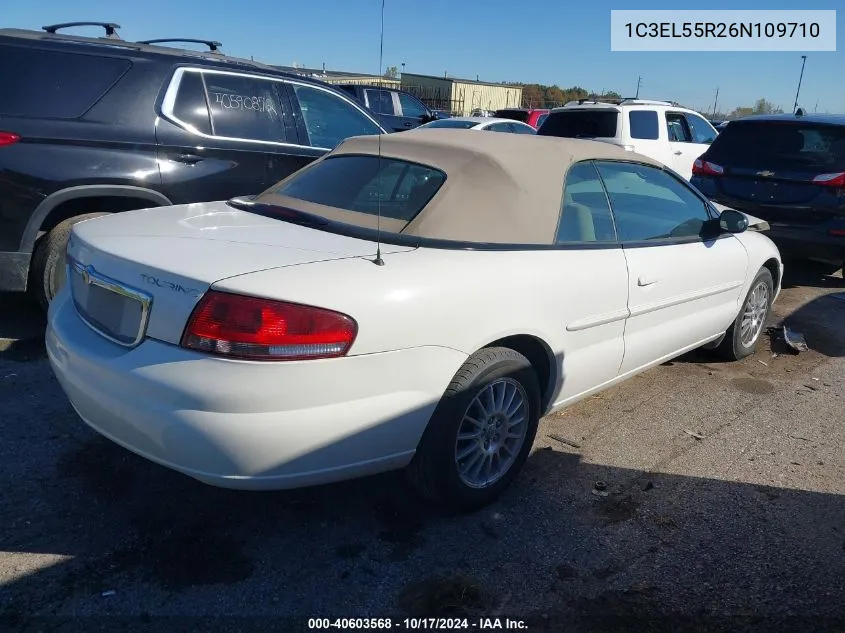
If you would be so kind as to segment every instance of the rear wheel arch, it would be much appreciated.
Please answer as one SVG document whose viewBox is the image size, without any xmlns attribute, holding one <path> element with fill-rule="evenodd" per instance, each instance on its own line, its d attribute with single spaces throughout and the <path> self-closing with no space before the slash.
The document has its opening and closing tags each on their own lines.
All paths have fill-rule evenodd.
<svg viewBox="0 0 845 633">
<path fill-rule="evenodd" d="M 500 347 L 509 348 L 525 356 L 529 361 L 537 376 L 541 392 L 541 410 L 546 411 L 551 402 L 555 390 L 554 388 L 558 378 L 557 363 L 551 347 L 544 341 L 536 336 L 525 334 L 502 337 L 485 345 L 481 349 Z"/>
<path fill-rule="evenodd" d="M 27 288 L 45 309 L 64 283 L 65 251 L 73 224 L 80 221 L 112 213 L 171 204 L 166 197 L 155 191 L 137 187 L 103 186 L 94 185 L 70 188 L 54 193 L 42 202 L 31 217 L 21 243 L 21 252 L 31 253 L 27 275 Z"/>
<path fill-rule="evenodd" d="M 503 492 L 519 474 L 531 450 L 541 415 L 541 390 L 537 374 L 527 357 L 511 348 L 485 346 L 470 355 L 455 375 L 430 418 L 406 473 L 417 491 L 446 510 L 463 512 L 476 510 L 491 502 Z M 466 475 L 492 477 L 484 481 L 467 481 Z"/>
<path fill-rule="evenodd" d="M 20 252 L 32 253 L 39 237 L 67 219 L 89 213 L 106 212 L 117 212 L 159 206 L 168 206 L 173 203 L 160 192 L 142 187 L 107 185 L 84 185 L 64 189 L 51 194 L 40 203 L 31 216 L 21 239 Z"/>
</svg>

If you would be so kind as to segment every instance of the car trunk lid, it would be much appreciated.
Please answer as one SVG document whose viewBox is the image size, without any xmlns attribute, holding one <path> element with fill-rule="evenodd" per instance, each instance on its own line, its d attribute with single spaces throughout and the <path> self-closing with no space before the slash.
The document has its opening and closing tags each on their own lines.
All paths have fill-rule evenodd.
<svg viewBox="0 0 845 633">
<path fill-rule="evenodd" d="M 222 201 L 133 211 L 81 222 L 75 225 L 68 248 L 70 284 L 79 314 L 97 331 L 118 343 L 130 346 L 141 331 L 147 336 L 173 343 L 179 342 L 184 326 L 199 298 L 217 281 L 262 270 L 338 259 L 375 256 L 376 242 L 326 232 L 234 209 Z M 382 245 L 382 255 L 409 250 L 413 247 Z M 144 302 L 149 304 L 148 313 L 144 313 Z"/>
</svg>

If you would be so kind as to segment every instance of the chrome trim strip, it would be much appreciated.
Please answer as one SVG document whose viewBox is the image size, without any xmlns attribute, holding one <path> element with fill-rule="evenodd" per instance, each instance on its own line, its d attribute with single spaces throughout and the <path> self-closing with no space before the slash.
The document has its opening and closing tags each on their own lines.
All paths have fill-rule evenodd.
<svg viewBox="0 0 845 633">
<path fill-rule="evenodd" d="M 95 332 L 112 342 L 127 348 L 134 348 L 142 342 L 146 335 L 153 298 L 150 294 L 137 290 L 109 277 L 96 272 L 92 266 L 86 266 L 67 256 L 69 272 L 71 268 L 81 275 L 84 282 L 90 285 L 95 285 L 130 299 L 138 301 L 141 305 L 141 316 L 138 333 L 130 344 L 115 338 L 104 332 L 85 318 L 77 308 L 77 314 L 84 323 Z M 68 280 L 71 285 L 71 296 L 72 294 L 72 282 L 68 274 Z M 75 297 L 73 302 L 76 308 Z"/>
<path fill-rule="evenodd" d="M 192 134 L 202 138 L 269 145 L 277 147 L 289 147 L 319 150 L 330 152 L 331 148 L 293 143 L 266 141 L 254 139 L 205 134 L 190 124 L 183 121 L 174 114 L 175 101 L 182 78 L 186 72 L 223 75 L 270 81 L 278 83 L 297 84 L 326 92 L 347 103 L 360 112 L 380 130 L 384 130 L 383 126 L 359 105 L 348 98 L 318 85 L 289 78 L 281 78 L 258 74 L 191 67 L 180 67 L 175 72 L 165 93 L 161 107 L 161 114 L 166 118 Z"/>
</svg>

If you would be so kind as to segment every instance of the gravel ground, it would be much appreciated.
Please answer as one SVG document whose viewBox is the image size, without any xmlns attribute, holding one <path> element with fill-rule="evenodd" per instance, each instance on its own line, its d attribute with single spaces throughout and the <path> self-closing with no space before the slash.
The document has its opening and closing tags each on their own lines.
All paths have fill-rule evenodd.
<svg viewBox="0 0 845 633">
<path fill-rule="evenodd" d="M 703 353 L 687 355 L 544 420 L 524 474 L 497 504 L 473 516 L 442 517 L 410 495 L 396 474 L 310 490 L 275 493 L 246 493 L 214 489 L 147 462 L 97 436 L 79 421 L 51 374 L 42 346 L 43 325 L 37 311 L 17 297 L 0 297 L 0 561 L 0 630 L 306 630 L 308 617 L 389 617 L 462 615 L 471 627 L 485 617 L 520 619 L 533 631 L 822 631 L 845 630 L 845 301 L 829 295 L 843 292 L 842 279 L 804 268 L 793 270 L 772 319 L 803 332 L 812 350 L 793 356 L 776 337 L 766 339 L 757 354 L 739 363 L 722 363 Z M 607 482 L 606 497 L 593 492 L 596 481 Z"/>
</svg>

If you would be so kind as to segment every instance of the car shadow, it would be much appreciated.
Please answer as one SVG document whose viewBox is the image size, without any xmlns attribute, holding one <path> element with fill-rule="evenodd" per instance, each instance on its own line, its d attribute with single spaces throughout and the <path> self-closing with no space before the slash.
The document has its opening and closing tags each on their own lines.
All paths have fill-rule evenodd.
<svg viewBox="0 0 845 633">
<path fill-rule="evenodd" d="M 46 323 L 46 316 L 38 304 L 26 294 L 20 293 L 0 293 L 0 360 L 10 360 L 20 362 L 27 362 L 45 358 L 44 332 Z"/>
<path fill-rule="evenodd" d="M 794 356 L 808 353 L 821 355 L 825 357 L 838 357 L 845 356 L 845 336 L 841 324 L 845 322 L 845 292 L 832 292 L 818 296 L 794 308 L 779 314 L 778 306 L 770 313 L 766 328 L 763 333 L 755 356 L 758 361 L 764 358 L 782 356 Z M 669 366 L 678 363 L 708 364 L 712 365 L 729 364 L 733 362 L 719 356 L 715 351 L 699 348 L 663 364 Z M 806 269 L 785 274 L 784 287 L 807 287 L 813 285 L 808 280 Z M 789 345 L 785 339 L 783 330 L 785 326 L 790 332 L 802 335 L 808 347 L 807 353 L 797 350 Z"/>
<path fill-rule="evenodd" d="M 784 257 L 784 271 L 783 288 L 794 288 L 799 286 L 817 288 L 839 288 L 845 286 L 843 278 L 844 272 L 840 269 L 835 271 L 833 265 L 827 265 L 809 260 L 791 259 Z"/>
<path fill-rule="evenodd" d="M 401 472 L 296 491 L 262 493 L 215 489 L 139 458 L 88 430 L 70 412 L 13 448 L 15 453 L 0 472 L 8 525 L 2 537 L 3 557 L 16 557 L 13 574 L 5 579 L 0 625 L 20 630 L 306 630 L 306 618 L 319 614 L 354 617 L 506 617 L 523 619 L 531 631 L 717 631 L 836 630 L 845 624 L 845 495 L 643 470 L 583 460 L 575 449 L 536 448 L 517 481 L 491 506 L 473 514 L 444 515 L 410 491 Z M 684 436 L 679 440 L 694 446 L 698 440 Z M 355 441 L 369 441 L 364 431 Z"/>
<path fill-rule="evenodd" d="M 823 295 L 801 306 L 784 317 L 771 316 L 761 337 L 754 359 L 765 364 L 767 360 L 760 360 L 782 356 L 798 356 L 802 354 L 819 354 L 825 357 L 845 357 L 845 337 L 842 332 L 841 324 L 845 321 L 845 295 L 841 298 L 831 295 Z M 715 350 L 700 348 L 662 364 L 669 367 L 676 363 L 685 363 L 716 365 L 731 364 L 735 362 L 720 356 Z M 795 333 L 803 337 L 808 349 L 803 351 L 798 350 L 787 343 L 784 333 L 785 326 L 793 338 Z"/>
</svg>

